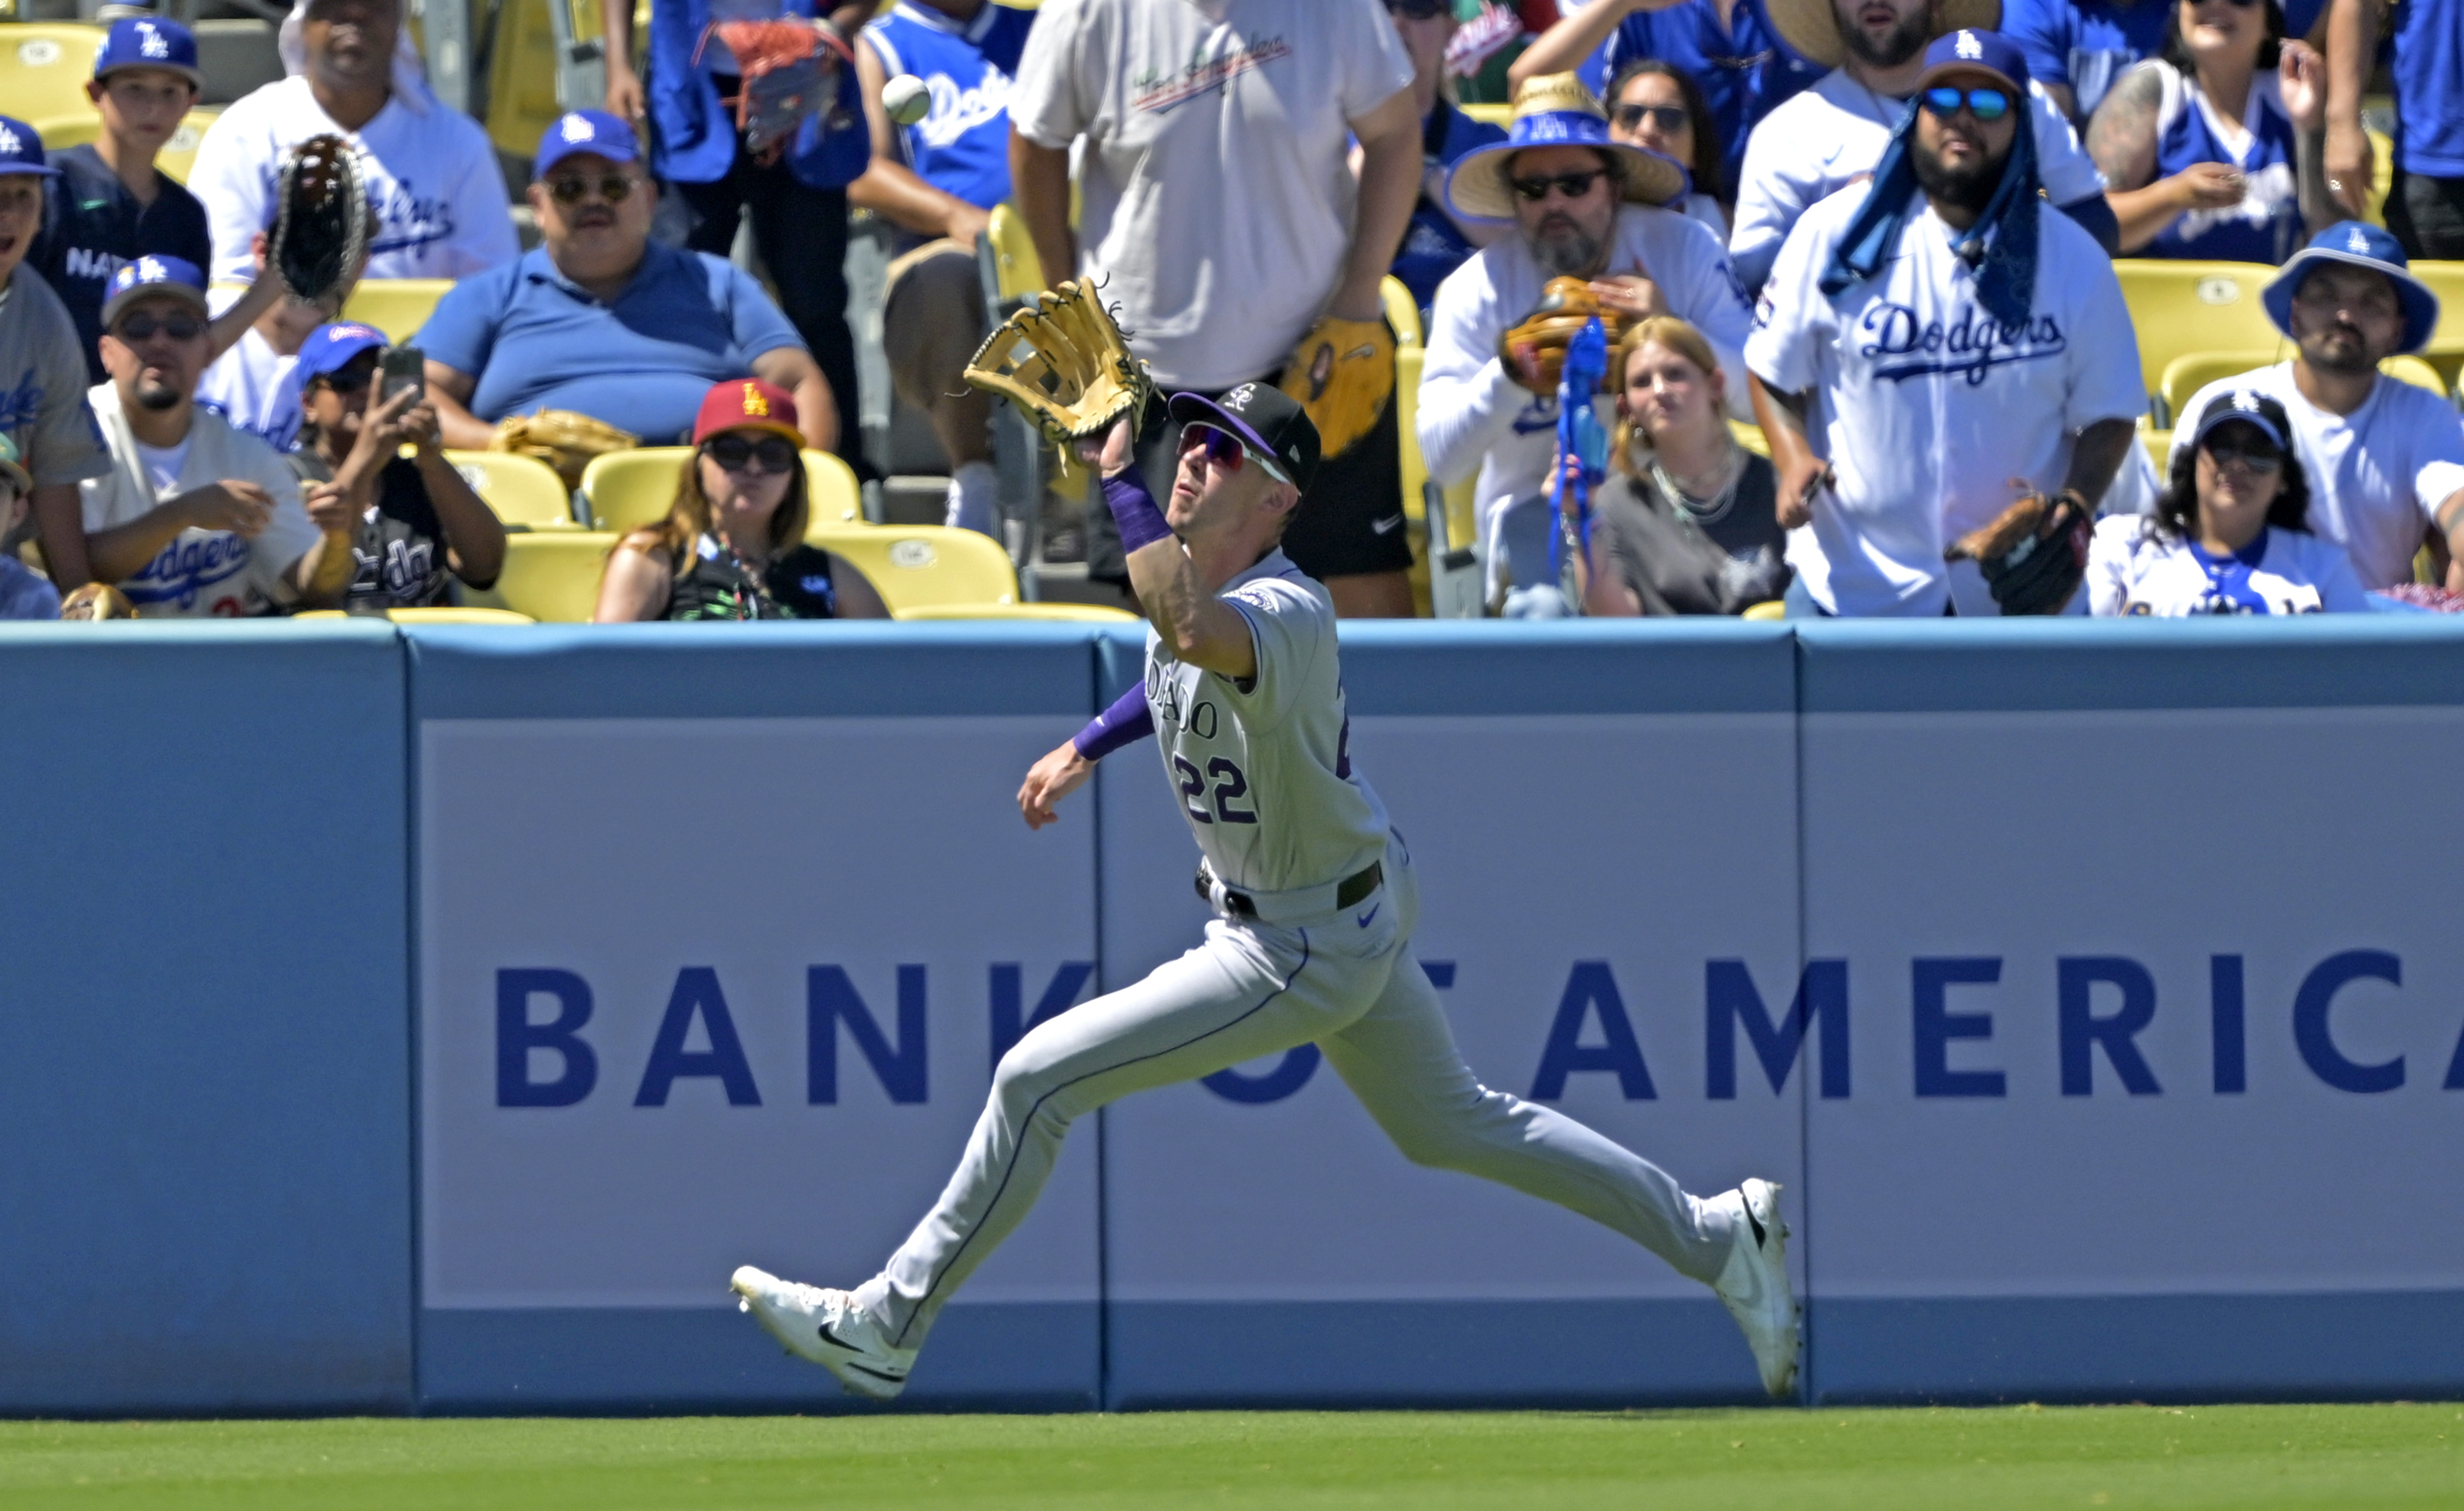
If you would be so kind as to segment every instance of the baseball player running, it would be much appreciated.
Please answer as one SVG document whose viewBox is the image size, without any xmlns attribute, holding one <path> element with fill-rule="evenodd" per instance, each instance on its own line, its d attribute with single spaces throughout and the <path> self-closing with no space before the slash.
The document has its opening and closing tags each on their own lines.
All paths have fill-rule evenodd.
<svg viewBox="0 0 2464 1511">
<path fill-rule="evenodd" d="M 1713 1289 L 1743 1328 L 1770 1394 L 1792 1392 L 1800 1334 L 1774 1184 L 1756 1179 L 1709 1199 L 1688 1195 L 1669 1174 L 1557 1112 L 1482 1086 L 1461 1057 L 1432 987 L 1408 948 L 1419 902 L 1409 852 L 1351 758 L 1331 595 L 1286 558 L 1279 541 L 1318 463 L 1318 433 L 1297 403 L 1271 386 L 1250 383 L 1214 400 L 1180 392 L 1168 405 L 1183 431 L 1170 499 L 1159 510 L 1133 464 L 1131 422 L 1111 424 L 1095 457 L 1150 628 L 1144 682 L 1029 770 L 1017 801 L 1029 827 L 1043 828 L 1105 756 L 1154 733 L 1172 787 L 1202 855 L 1197 882 L 1215 909 L 1202 944 L 1132 987 L 1091 1000 L 1033 1029 L 1000 1063 L 986 1108 L 941 1197 L 879 1274 L 848 1292 L 786 1281 L 749 1266 L 734 1273 L 740 1304 L 792 1353 L 828 1368 L 851 1394 L 896 1397 L 940 1308 L 1033 1207 L 1075 1119 L 1132 1092 L 1197 1079 L 1245 1061 L 1313 1042 L 1400 1149 L 1416 1163 L 1475 1173 L 1554 1202 L 1615 1229 Z"/>
</svg>

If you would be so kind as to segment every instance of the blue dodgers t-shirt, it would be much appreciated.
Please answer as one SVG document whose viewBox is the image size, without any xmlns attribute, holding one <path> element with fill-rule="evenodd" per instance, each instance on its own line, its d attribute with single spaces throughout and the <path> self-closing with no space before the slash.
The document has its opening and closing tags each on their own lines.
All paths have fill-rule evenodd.
<svg viewBox="0 0 2464 1511">
<path fill-rule="evenodd" d="M 2175 8 L 2171 0 L 2005 0 L 2002 32 L 2020 47 L 2035 83 L 2069 86 L 2075 99 L 2074 119 L 2083 125 L 2102 98 L 2134 62 L 2159 55 Z M 2288 36 L 2304 38 L 2323 14 L 2329 0 L 2286 0 L 2283 6 Z"/>
<path fill-rule="evenodd" d="M 633 278 L 610 306 L 558 273 L 544 246 L 525 254 L 512 264 L 467 278 L 444 297 L 416 339 L 428 358 L 477 378 L 470 410 L 487 422 L 546 407 L 577 411 L 630 432 L 652 445 L 679 443 L 689 436 L 701 400 L 713 384 L 747 374 L 755 358 L 780 347 L 804 348 L 796 331 L 751 275 L 717 257 L 650 243 Z"/>
<path fill-rule="evenodd" d="M 109 381 L 98 352 L 101 312 L 109 280 L 126 263 L 145 255 L 176 256 L 204 268 L 211 263 L 210 240 L 204 206 L 184 188 L 157 170 L 153 203 L 143 206 L 91 145 L 80 144 L 49 155 L 49 164 L 60 171 L 48 185 L 45 225 L 28 258 L 59 297 L 75 323 L 91 383 Z"/>
<path fill-rule="evenodd" d="M 1667 61 L 1692 77 L 1702 88 L 1723 144 L 1723 186 L 1693 185 L 1694 189 L 1723 199 L 1734 198 L 1749 133 L 1771 110 L 1822 76 L 1823 70 L 1788 48 L 1765 12 L 1762 0 L 1738 0 L 1727 26 L 1712 0 L 1682 0 L 1666 9 L 1635 14 L 1623 20 L 1606 44 L 1604 79 L 1628 61 L 1652 57 Z"/>
<path fill-rule="evenodd" d="M 2397 122 L 2393 166 L 2405 171 L 2436 178 L 2464 178 L 2464 0 L 2407 0 L 2396 7 L 2392 71 Z"/>
</svg>

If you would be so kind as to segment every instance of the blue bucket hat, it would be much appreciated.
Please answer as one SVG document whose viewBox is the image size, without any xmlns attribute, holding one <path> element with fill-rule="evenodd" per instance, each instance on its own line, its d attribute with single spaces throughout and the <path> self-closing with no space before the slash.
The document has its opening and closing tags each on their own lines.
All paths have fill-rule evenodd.
<svg viewBox="0 0 2464 1511">
<path fill-rule="evenodd" d="M 2325 229 L 2285 262 L 2279 274 L 2262 292 L 2262 303 L 2273 323 L 2289 339 L 2293 336 L 2289 313 L 2298 290 L 2318 263 L 2334 261 L 2366 269 L 2386 277 L 2396 291 L 2406 319 L 2405 334 L 2395 351 L 2399 354 L 2415 352 L 2428 343 L 2439 320 L 2439 300 L 2427 284 L 2409 273 L 2408 258 L 2398 240 L 2385 229 L 2349 219 Z"/>
<path fill-rule="evenodd" d="M 99 81 L 115 72 L 136 69 L 156 69 L 184 76 L 193 87 L 202 88 L 203 81 L 194 36 L 187 27 L 170 20 L 143 17 L 114 21 L 96 56 L 93 77 Z"/>
<path fill-rule="evenodd" d="M 1629 203 L 1662 207 L 1686 195 L 1691 181 L 1685 168 L 1669 157 L 1611 139 L 1605 109 L 1572 72 L 1530 78 L 1517 92 L 1507 141 L 1478 148 L 1458 159 L 1447 177 L 1446 196 L 1453 211 L 1468 218 L 1494 221 L 1513 220 L 1515 196 L 1507 178 L 1508 166 L 1516 152 L 1535 147 L 1576 146 L 1595 148 L 1619 162 L 1622 198 Z"/>
<path fill-rule="evenodd" d="M 44 146 L 38 133 L 25 122 L 0 115 L 0 174 L 33 174 L 55 176 L 58 170 L 46 165 Z"/>
</svg>

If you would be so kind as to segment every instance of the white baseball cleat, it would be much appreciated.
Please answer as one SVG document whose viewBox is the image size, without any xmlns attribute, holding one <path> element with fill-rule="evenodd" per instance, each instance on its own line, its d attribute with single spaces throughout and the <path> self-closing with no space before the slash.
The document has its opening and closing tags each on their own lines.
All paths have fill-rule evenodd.
<svg viewBox="0 0 2464 1511">
<path fill-rule="evenodd" d="M 1792 1395 L 1797 1371 L 1800 1338 L 1800 1314 L 1785 1262 L 1788 1228 L 1779 1215 L 1777 1184 L 1750 1178 L 1734 1190 L 1712 1199 L 1736 1213 L 1734 1243 L 1729 1257 L 1712 1288 L 1746 1335 L 1767 1392 L 1776 1400 Z"/>
<path fill-rule="evenodd" d="M 829 1369 L 847 1393 L 876 1400 L 891 1400 L 902 1392 L 917 1350 L 890 1346 L 881 1337 L 878 1325 L 847 1292 L 783 1280 L 749 1264 L 735 1271 L 730 1289 L 739 1297 L 739 1310 L 749 1313 L 792 1354 Z"/>
</svg>

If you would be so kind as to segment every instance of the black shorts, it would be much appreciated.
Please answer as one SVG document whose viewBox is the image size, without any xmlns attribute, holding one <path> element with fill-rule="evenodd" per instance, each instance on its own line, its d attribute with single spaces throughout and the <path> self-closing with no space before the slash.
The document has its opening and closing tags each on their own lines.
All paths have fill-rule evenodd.
<svg viewBox="0 0 2464 1511">
<path fill-rule="evenodd" d="M 1314 578 L 1408 571 L 1412 559 L 1402 506 L 1398 405 L 1392 399 L 1370 433 L 1340 456 L 1321 463 L 1286 533 L 1282 546 L 1296 566 Z M 1179 429 L 1165 413 L 1165 394 L 1158 392 L 1143 416 L 1134 455 L 1153 494 L 1159 501 L 1167 499 L 1177 466 Z M 1088 570 L 1091 579 L 1126 587 L 1126 567 L 1115 525 L 1095 483 L 1089 482 L 1088 511 Z"/>
</svg>

